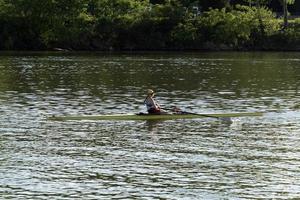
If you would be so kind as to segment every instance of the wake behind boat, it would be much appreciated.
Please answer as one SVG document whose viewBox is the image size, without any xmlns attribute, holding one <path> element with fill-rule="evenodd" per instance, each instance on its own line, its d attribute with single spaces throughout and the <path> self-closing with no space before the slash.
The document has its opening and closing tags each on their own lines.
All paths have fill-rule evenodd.
<svg viewBox="0 0 300 200">
<path fill-rule="evenodd" d="M 216 118 L 222 118 L 243 117 L 248 117 L 261 116 L 264 114 L 261 112 L 238 112 L 234 113 L 191 113 L 169 114 L 148 114 L 144 113 L 132 114 L 122 114 L 100 115 L 92 115 L 70 116 L 52 116 L 47 119 L 51 120 L 63 121 L 72 120 L 164 120 L 185 119 L 192 119 L 209 117 Z"/>
</svg>

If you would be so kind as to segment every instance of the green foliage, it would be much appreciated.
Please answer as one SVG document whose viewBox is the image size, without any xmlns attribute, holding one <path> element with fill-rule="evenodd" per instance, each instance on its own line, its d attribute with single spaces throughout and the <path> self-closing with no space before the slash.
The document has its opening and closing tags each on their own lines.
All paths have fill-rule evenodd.
<svg viewBox="0 0 300 200">
<path fill-rule="evenodd" d="M 93 26 L 94 28 L 93 32 L 91 36 L 95 42 L 91 45 L 96 48 L 105 49 L 120 49 L 127 42 L 129 33 L 139 20 L 143 17 L 144 13 L 148 10 L 150 5 L 148 1 L 130 0 L 94 0 L 90 3 L 90 7 L 92 7 L 92 11 L 91 13 L 95 19 Z"/>
<path fill-rule="evenodd" d="M 206 48 L 208 43 L 215 47 L 222 46 L 228 49 L 253 48 L 266 48 L 271 41 L 284 41 L 288 44 L 299 41 L 299 24 L 297 20 L 291 21 L 288 29 L 282 32 L 280 28 L 280 22 L 269 9 L 264 7 L 266 0 L 256 0 L 256 7 L 242 6 L 233 7 L 228 0 L 211 1 L 207 0 L 166 0 L 160 1 L 144 0 L 31 0 L 0 0 L 0 49 L 52 49 L 56 47 L 71 49 L 90 49 L 105 50 L 114 49 L 118 50 L 131 49 L 201 49 Z M 195 8 L 205 10 L 209 7 L 218 8 L 199 13 L 195 12 Z M 294 0 L 288 0 L 290 4 Z"/>
<path fill-rule="evenodd" d="M 288 5 L 291 5 L 295 3 L 295 0 L 285 0 Z M 282 5 L 284 2 L 284 0 L 279 0 L 281 3 Z"/>
<path fill-rule="evenodd" d="M 270 49 L 285 50 L 300 50 L 300 18 L 293 20 L 290 21 L 290 26 L 289 26 L 285 29 L 281 31 L 279 31 L 270 36 L 269 40 L 269 44 L 268 48 Z"/>
<path fill-rule="evenodd" d="M 206 39 L 216 44 L 224 44 L 236 48 L 253 42 L 253 36 L 258 34 L 260 31 L 260 24 L 257 16 L 260 14 L 261 16 L 265 34 L 270 35 L 275 32 L 279 30 L 280 27 L 278 21 L 274 20 L 274 16 L 272 12 L 267 9 L 261 8 L 252 7 L 244 6 L 238 6 L 233 10 L 227 13 L 225 9 L 214 9 L 207 12 L 199 18 L 200 22 L 200 29 L 203 35 L 205 35 Z"/>
<path fill-rule="evenodd" d="M 44 12 L 45 17 L 40 18 L 45 21 L 44 25 L 41 29 L 41 37 L 45 45 L 49 47 L 54 47 L 59 46 L 65 48 L 70 47 L 68 48 L 77 47 L 81 34 L 88 30 L 89 24 L 93 19 L 87 12 L 87 0 L 78 0 L 74 2 L 70 0 L 64 0 L 56 1 L 48 0 L 47 11 Z M 50 6 L 51 10 L 48 10 Z"/>
<path fill-rule="evenodd" d="M 172 43 L 173 41 L 175 48 L 177 45 L 177 48 L 182 49 L 180 48 L 187 49 L 195 49 L 201 45 L 203 39 L 201 34 L 200 34 L 196 25 L 197 22 L 194 20 L 191 19 L 187 20 L 182 23 L 180 23 L 172 30 L 171 35 Z"/>
<path fill-rule="evenodd" d="M 66 46 L 70 46 L 75 43 L 74 41 L 78 39 L 81 31 L 86 25 L 86 18 L 83 17 L 85 13 L 87 0 L 79 0 L 75 1 L 67 0 L 61 0 L 57 1 L 49 0 L 33 0 L 29 1 L 25 0 L 2 0 L 0 4 L 2 10 L 6 10 L 5 14 L 2 13 L 1 21 L 4 28 L 0 34 L 0 39 L 4 41 L 4 45 L 3 48 L 10 49 L 21 49 L 50 47 L 58 45 L 63 47 Z M 11 42 L 6 44 L 6 40 Z"/>
</svg>

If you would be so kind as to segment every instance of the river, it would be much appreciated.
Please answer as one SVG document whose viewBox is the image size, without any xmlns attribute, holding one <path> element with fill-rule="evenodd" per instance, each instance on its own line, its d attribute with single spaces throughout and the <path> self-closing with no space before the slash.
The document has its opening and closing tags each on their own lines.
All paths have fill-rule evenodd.
<svg viewBox="0 0 300 200">
<path fill-rule="evenodd" d="M 300 52 L 219 52 L 215 53 L 195 52 L 185 52 L 165 53 L 159 52 L 111 53 L 101 53 L 13 52 L 0 52 L 0 199 L 283 199 L 300 198 L 300 105 L 299 101 L 300 71 Z M 253 112 L 257 111 L 264 112 L 263 117 L 244 117 L 236 118 L 230 123 L 212 118 L 156 121 L 51 121 L 46 118 L 53 115 L 85 115 L 145 112 L 143 102 L 148 88 L 154 89 L 159 103 L 164 107 L 176 106 L 186 111 L 200 113 Z"/>
</svg>

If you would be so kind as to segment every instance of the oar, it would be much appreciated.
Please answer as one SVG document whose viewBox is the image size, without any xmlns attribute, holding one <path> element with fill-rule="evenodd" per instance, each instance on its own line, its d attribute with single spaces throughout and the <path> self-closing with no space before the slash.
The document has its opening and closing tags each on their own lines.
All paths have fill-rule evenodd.
<svg viewBox="0 0 300 200">
<path fill-rule="evenodd" d="M 197 115 L 207 117 L 219 119 L 221 119 L 225 121 L 232 122 L 231 118 L 229 117 L 221 117 L 215 116 L 204 114 L 194 113 L 192 112 L 180 111 L 180 108 L 179 110 L 182 114 L 186 114 Z M 172 111 L 174 112 L 174 109 L 163 108 L 161 109 Z"/>
<path fill-rule="evenodd" d="M 183 114 L 189 114 L 202 116 L 207 117 L 219 119 L 230 122 L 232 122 L 231 118 L 229 117 L 221 117 L 209 115 L 204 114 L 194 113 L 190 112 L 182 111 Z"/>
</svg>

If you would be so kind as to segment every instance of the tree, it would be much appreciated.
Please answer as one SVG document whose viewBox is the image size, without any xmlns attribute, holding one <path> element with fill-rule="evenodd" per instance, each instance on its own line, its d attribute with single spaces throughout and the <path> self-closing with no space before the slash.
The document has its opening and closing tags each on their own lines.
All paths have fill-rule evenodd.
<svg viewBox="0 0 300 200">
<path fill-rule="evenodd" d="M 290 4 L 294 4 L 295 2 L 295 0 L 280 0 L 281 3 L 283 7 L 284 23 L 283 25 L 284 29 L 288 26 L 288 10 L 287 5 Z"/>
<path fill-rule="evenodd" d="M 203 0 L 199 1 L 200 6 L 202 7 L 203 11 L 207 11 L 211 9 L 211 8 L 213 9 L 217 8 L 220 9 L 225 8 L 229 8 L 230 6 L 230 0 L 213 0 L 215 1 L 209 0 Z"/>
<path fill-rule="evenodd" d="M 87 18 L 86 11 L 88 0 L 61 0 L 57 1 L 51 0 L 42 0 L 44 1 L 36 0 L 1 0 L 0 3 L 0 17 L 4 13 L 0 23 L 2 30 L 0 30 L 0 36 L 1 34 L 3 42 L 10 41 L 6 48 L 13 49 L 21 49 L 50 48 L 59 46 L 65 48 L 69 48 L 81 38 L 80 35 L 84 31 Z"/>
<path fill-rule="evenodd" d="M 262 7 L 268 3 L 268 0 L 244 0 L 249 3 L 250 6 L 252 6 L 252 4 L 256 4 L 255 5 L 257 9 L 257 15 L 259 22 L 260 30 L 260 34 L 263 35 L 264 35 L 264 27 L 262 19 L 261 9 L 264 8 Z"/>
</svg>

